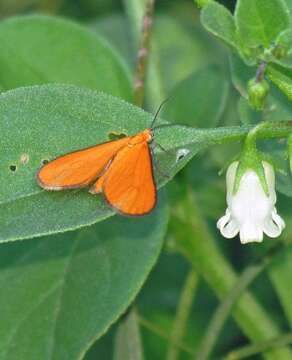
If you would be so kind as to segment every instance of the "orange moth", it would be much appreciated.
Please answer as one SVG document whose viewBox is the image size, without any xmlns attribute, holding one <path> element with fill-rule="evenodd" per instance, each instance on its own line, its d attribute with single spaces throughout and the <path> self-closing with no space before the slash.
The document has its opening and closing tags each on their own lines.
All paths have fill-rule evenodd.
<svg viewBox="0 0 292 360">
<path fill-rule="evenodd" d="M 40 186 L 47 190 L 58 190 L 84 188 L 91 185 L 89 192 L 95 194 L 102 192 L 109 205 L 116 211 L 124 215 L 135 216 L 145 215 L 155 208 L 157 200 L 157 192 L 153 173 L 152 156 L 150 144 L 153 138 L 153 133 L 151 129 L 146 129 L 138 134 L 107 142 L 84 149 L 72 152 L 57 158 L 44 165 L 37 173 L 37 181 Z"/>
</svg>

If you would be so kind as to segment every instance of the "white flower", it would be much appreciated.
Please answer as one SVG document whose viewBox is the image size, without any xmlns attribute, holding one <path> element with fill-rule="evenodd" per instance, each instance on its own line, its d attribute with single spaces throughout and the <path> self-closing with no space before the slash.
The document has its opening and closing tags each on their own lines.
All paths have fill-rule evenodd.
<svg viewBox="0 0 292 360">
<path fill-rule="evenodd" d="M 241 243 L 260 242 L 263 240 L 263 233 L 270 237 L 274 238 L 279 236 L 285 227 L 285 223 L 282 218 L 278 215 L 275 205 L 276 201 L 275 182 L 275 177 L 273 168 L 269 163 L 262 161 L 269 193 L 268 196 L 264 190 L 262 184 L 255 170 L 247 169 L 241 178 L 238 190 L 235 194 L 233 192 L 238 162 L 233 162 L 228 168 L 226 177 L 227 193 L 227 206 L 226 214 L 217 221 L 217 226 L 223 236 L 227 238 L 233 238 L 239 233 Z"/>
</svg>

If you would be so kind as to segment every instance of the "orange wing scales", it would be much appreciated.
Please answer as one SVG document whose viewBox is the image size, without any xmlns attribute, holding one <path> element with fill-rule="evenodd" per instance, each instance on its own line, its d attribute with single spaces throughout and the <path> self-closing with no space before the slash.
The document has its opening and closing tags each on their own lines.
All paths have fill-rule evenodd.
<svg viewBox="0 0 292 360">
<path fill-rule="evenodd" d="M 122 214 L 135 216 L 148 214 L 155 207 L 157 198 L 152 166 L 152 159 L 149 145 L 148 144 L 152 137 L 151 130 L 147 129 L 131 137 L 126 137 L 116 141 L 112 141 L 81 150 L 73 152 L 57 158 L 46 164 L 40 169 L 37 175 L 37 180 L 40 186 L 48 190 L 57 190 L 79 188 L 87 186 L 95 181 L 94 185 L 89 189 L 92 194 L 103 192 L 108 203 L 116 210 Z"/>
<path fill-rule="evenodd" d="M 117 153 L 104 177 L 103 186 L 103 191 L 106 199 L 111 206 L 123 214 L 130 215 L 143 215 L 148 213 L 156 206 L 156 188 L 153 177 L 152 162 L 149 146 L 147 142 L 143 142 L 130 146 L 126 146 Z"/>
<path fill-rule="evenodd" d="M 129 139 L 130 138 L 126 137 L 119 140 L 109 142 L 98 145 L 82 150 L 73 152 L 60 157 L 44 165 L 39 171 L 37 175 L 37 178 L 39 185 L 48 190 L 59 190 L 85 187 L 94 181 L 101 173 L 118 151 L 128 143 Z"/>
</svg>

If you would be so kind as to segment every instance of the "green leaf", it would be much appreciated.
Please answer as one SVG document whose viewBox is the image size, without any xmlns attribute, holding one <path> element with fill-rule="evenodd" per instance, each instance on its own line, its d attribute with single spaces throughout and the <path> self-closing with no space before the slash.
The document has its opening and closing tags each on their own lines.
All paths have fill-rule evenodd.
<svg viewBox="0 0 292 360">
<path fill-rule="evenodd" d="M 292 173 L 292 134 L 288 139 L 288 151 L 290 167 L 291 175 Z"/>
<path fill-rule="evenodd" d="M 119 13 L 118 13 L 107 16 L 100 17 L 91 24 L 90 28 L 106 38 L 113 47 L 118 51 L 133 70 L 135 69 L 136 61 L 136 57 L 134 44 L 133 44 L 129 27 L 129 23 L 126 17 Z"/>
<path fill-rule="evenodd" d="M 269 64 L 267 68 L 267 73 L 271 81 L 287 96 L 290 101 L 292 100 L 292 69 L 289 69 L 277 64 Z"/>
<path fill-rule="evenodd" d="M 119 56 L 108 44 L 105 40 L 85 28 L 70 21 L 58 18 L 41 16 L 27 16 L 23 17 L 17 17 L 1 22 L 0 27 L 0 40 L 1 44 L 0 61 L 1 70 L 0 77 L 0 84 L 5 89 L 10 89 L 28 85 L 51 83 L 68 83 L 104 91 L 113 95 L 122 97 L 128 100 L 132 99 L 132 93 L 130 79 L 127 69 Z"/>
<path fill-rule="evenodd" d="M 291 53 L 292 51 L 292 28 L 290 28 L 280 33 L 276 40 L 276 44 L 282 46 L 283 46 L 287 49 L 287 53 Z"/>
<path fill-rule="evenodd" d="M 248 102 L 248 100 L 241 96 L 238 102 L 238 111 L 240 119 L 242 124 L 249 125 L 255 125 L 259 123 L 262 119 L 262 113 L 251 108 Z"/>
<path fill-rule="evenodd" d="M 290 12 L 292 18 L 292 0 L 285 0 L 285 2 Z"/>
<path fill-rule="evenodd" d="M 292 260 L 292 248 L 290 244 L 285 250 L 281 252 L 281 254 L 277 256 L 271 265 L 269 271 L 269 275 L 272 281 L 274 287 L 276 291 L 290 325 L 292 325 L 292 310 L 291 301 L 292 293 L 291 282 Z"/>
<path fill-rule="evenodd" d="M 153 115 L 119 99 L 83 88 L 65 85 L 44 85 L 17 89 L 3 93 L 0 97 L 0 122 L 1 144 L 0 179 L 0 241 L 5 241 L 26 238 L 71 230 L 95 223 L 113 214 L 100 195 L 92 196 L 87 190 L 54 192 L 43 191 L 36 183 L 35 176 L 44 159 L 49 160 L 66 153 L 110 140 L 112 133 L 131 135 L 149 127 L 153 119 Z M 178 171 L 200 150 L 207 146 L 228 139 L 240 139 L 247 131 L 238 127 L 206 130 L 178 126 L 165 127 L 155 130 L 155 141 L 168 150 L 167 155 L 158 148 L 154 156 L 164 173 L 171 177 Z M 191 152 L 181 160 L 177 161 L 176 150 L 187 147 Z M 159 186 L 166 182 L 166 177 L 157 178 Z"/>
<path fill-rule="evenodd" d="M 249 48 L 254 48 L 260 46 L 267 48 L 269 48 L 276 39 L 280 32 L 288 28 L 290 24 L 290 15 L 287 6 L 283 0 L 238 0 L 237 3 L 235 13 L 235 21 L 239 36 L 243 46 Z"/>
<path fill-rule="evenodd" d="M 0 284 L 3 289 L 0 300 L 1 313 L 0 336 L 0 360 L 73 360 L 81 359 L 93 342 L 97 340 L 126 309 L 136 296 L 154 264 L 160 251 L 167 223 L 167 214 L 165 205 L 156 209 L 153 214 L 145 217 L 132 219 L 115 217 L 99 225 L 78 232 L 52 237 L 1 245 L 0 260 Z"/>
<path fill-rule="evenodd" d="M 237 44 L 236 31 L 234 19 L 231 13 L 227 9 L 226 7 L 214 1 L 213 1 L 204 6 L 201 12 L 201 21 L 203 25 L 207 30 L 233 48 L 236 48 Z"/>
<path fill-rule="evenodd" d="M 138 318 L 136 312 L 133 308 L 130 313 L 126 317 L 119 325 L 117 331 L 115 338 L 114 354 L 113 359 L 116 360 L 142 360 L 144 359 L 139 327 Z"/>
<path fill-rule="evenodd" d="M 229 85 L 224 75 L 217 66 L 208 66 L 192 74 L 176 86 L 172 92 L 169 100 L 164 106 L 162 115 L 167 119 L 177 123 L 180 122 L 186 125 L 201 127 L 211 127 L 216 126 L 225 108 L 228 95 Z"/>
<path fill-rule="evenodd" d="M 273 87 L 272 85 L 270 94 L 267 100 L 267 108 L 263 115 L 264 120 L 271 121 L 280 121 L 291 120 L 292 116 L 292 111 L 291 104 L 287 97 L 274 86 Z"/>
<path fill-rule="evenodd" d="M 153 63 L 156 61 L 166 95 L 163 100 L 167 97 L 168 92 L 172 90 L 179 82 L 187 77 L 197 70 L 209 64 L 213 64 L 217 61 L 222 63 L 225 58 L 222 47 L 218 46 L 218 43 L 209 36 L 199 24 L 195 24 L 187 19 L 180 20 L 178 16 L 157 16 L 153 33 L 153 37 L 156 45 L 156 52 L 152 59 Z M 153 88 L 152 82 L 152 76 L 148 83 L 150 90 Z"/>
<path fill-rule="evenodd" d="M 286 68 L 292 69 L 292 29 L 290 26 L 290 28 L 280 33 L 276 40 L 275 46 L 273 52 L 274 58 L 270 61 L 272 62 L 280 65 Z"/>
<path fill-rule="evenodd" d="M 248 94 L 247 93 L 247 85 L 249 80 L 254 77 L 256 72 L 256 68 L 248 66 L 242 61 L 240 57 L 232 53 L 231 53 L 229 58 L 230 62 L 231 75 L 231 79 L 234 86 L 238 91 L 241 95 L 243 97 L 247 98 Z"/>
</svg>

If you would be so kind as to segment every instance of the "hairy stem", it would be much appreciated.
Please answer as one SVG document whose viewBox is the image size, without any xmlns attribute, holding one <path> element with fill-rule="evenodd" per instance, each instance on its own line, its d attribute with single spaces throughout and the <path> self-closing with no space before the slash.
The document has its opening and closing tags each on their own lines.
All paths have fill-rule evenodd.
<svg viewBox="0 0 292 360">
<path fill-rule="evenodd" d="M 155 0 L 147 0 L 145 14 L 143 18 L 142 29 L 142 34 L 138 51 L 137 58 L 137 64 L 134 83 L 134 103 L 139 106 L 142 107 L 144 99 L 145 83 L 146 71 L 148 59 L 150 51 L 150 42 L 153 22 L 154 6 Z"/>
</svg>

